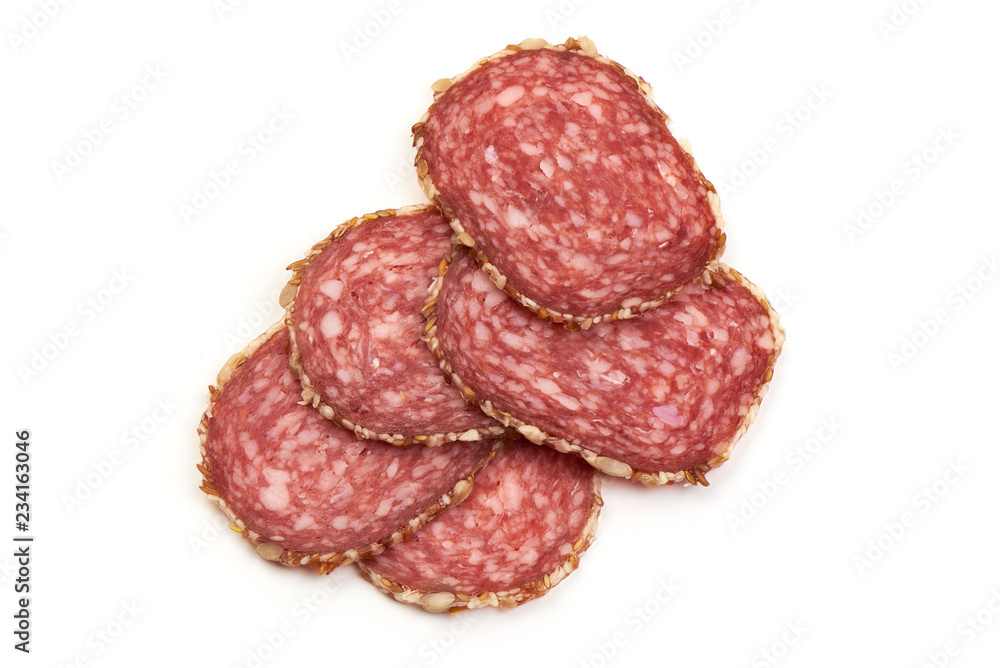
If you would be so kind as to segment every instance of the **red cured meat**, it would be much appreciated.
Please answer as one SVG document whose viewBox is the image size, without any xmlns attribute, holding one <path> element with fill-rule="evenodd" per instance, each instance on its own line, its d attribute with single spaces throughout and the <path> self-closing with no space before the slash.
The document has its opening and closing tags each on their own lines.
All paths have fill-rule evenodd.
<svg viewBox="0 0 1000 668">
<path fill-rule="evenodd" d="M 565 45 L 534 48 L 508 47 L 442 87 L 424 120 L 414 126 L 418 173 L 427 195 L 439 204 L 463 243 L 476 248 L 477 258 L 498 285 L 543 318 L 585 326 L 609 317 L 628 318 L 656 305 L 721 254 L 724 239 L 715 191 L 668 129 L 666 115 L 651 101 L 649 86 L 616 63 L 597 55 L 591 42 L 571 40 Z"/>
<path fill-rule="evenodd" d="M 418 604 L 431 611 L 488 606 L 511 607 L 544 594 L 578 566 L 579 559 L 593 539 L 601 504 L 600 474 L 580 460 L 521 440 L 507 443 L 477 481 L 466 502 L 444 514 L 407 542 L 359 564 L 369 582 L 401 601 Z"/>
<path fill-rule="evenodd" d="M 324 416 L 333 419 L 362 438 L 377 438 L 399 446 L 414 443 L 434 445 L 457 440 L 474 440 L 503 434 L 502 425 L 468 405 L 440 373 L 435 359 L 421 340 L 422 328 L 420 314 L 441 258 L 450 247 L 451 229 L 435 207 L 426 205 L 391 211 L 385 211 L 350 220 L 317 245 L 306 259 L 292 266 L 296 270 L 290 285 L 295 299 L 287 304 L 293 342 L 291 365 L 303 384 L 303 397 L 314 404 Z"/>
<path fill-rule="evenodd" d="M 437 448 L 414 448 L 402 450 L 377 441 L 363 441 L 319 415 L 312 407 L 300 404 L 300 385 L 288 372 L 288 330 L 283 328 L 256 341 L 247 351 L 234 357 L 220 373 L 218 387 L 211 389 L 212 401 L 199 429 L 202 439 L 204 490 L 227 512 L 236 527 L 256 545 L 260 556 L 289 565 L 309 565 L 325 570 L 377 553 L 408 536 L 421 525 L 468 495 L 473 478 L 489 459 L 497 441 L 454 444 Z"/>
<path fill-rule="evenodd" d="M 433 289 L 429 310 L 428 344 L 442 360 L 442 368 L 481 408 L 534 441 L 583 456 L 603 472 L 655 485 L 686 479 L 705 483 L 703 472 L 722 463 L 755 416 L 784 337 L 776 315 L 758 289 L 733 270 L 720 264 L 706 270 L 667 302 L 638 319 L 600 324 L 588 330 L 569 330 L 536 318 L 513 302 L 481 273 L 466 252 L 459 254 Z"/>
</svg>

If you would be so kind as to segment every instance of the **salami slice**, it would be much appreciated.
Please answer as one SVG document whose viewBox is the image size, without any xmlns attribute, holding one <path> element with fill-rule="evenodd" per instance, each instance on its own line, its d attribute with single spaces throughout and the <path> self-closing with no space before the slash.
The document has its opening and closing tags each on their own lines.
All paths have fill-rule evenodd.
<svg viewBox="0 0 1000 668">
<path fill-rule="evenodd" d="M 534 442 L 581 455 L 602 472 L 655 486 L 684 480 L 708 485 L 703 473 L 723 463 L 754 418 L 769 383 L 785 335 L 775 313 L 760 290 L 728 266 L 712 265 L 663 305 L 638 319 L 605 323 L 587 330 L 569 330 L 534 317 L 497 289 L 463 251 L 432 288 L 428 310 L 427 342 L 466 398 Z"/>
<path fill-rule="evenodd" d="M 600 474 L 580 460 L 520 440 L 507 443 L 477 481 L 472 493 L 462 505 L 447 512 L 406 543 L 395 546 L 375 558 L 359 562 L 364 577 L 382 591 L 402 602 L 417 604 L 432 612 L 491 606 L 509 608 L 543 595 L 578 567 L 580 558 L 593 540 L 601 507 Z"/>
<path fill-rule="evenodd" d="M 349 220 L 313 248 L 307 258 L 290 266 L 295 272 L 282 297 L 292 337 L 291 367 L 303 385 L 302 398 L 316 406 L 322 415 L 355 432 L 359 438 L 383 440 L 399 447 L 415 443 L 433 446 L 457 440 L 468 441 L 502 435 L 505 430 L 497 422 L 464 402 L 459 392 L 447 383 L 423 341 L 420 314 L 441 258 L 450 247 L 451 229 L 435 207 L 427 205 L 378 212 Z"/>
<path fill-rule="evenodd" d="M 543 318 L 585 328 L 604 319 L 629 318 L 655 306 L 721 255 L 725 239 L 716 191 L 668 129 L 668 117 L 652 102 L 650 85 L 620 65 L 598 54 L 591 40 L 582 38 L 554 46 L 540 40 L 529 40 L 488 57 L 457 78 L 435 83 L 435 99 L 424 118 L 413 127 L 418 175 L 426 195 L 439 204 L 463 244 L 473 247 L 477 261 L 499 287 Z"/>
<path fill-rule="evenodd" d="M 203 459 L 199 468 L 204 477 L 202 489 L 225 511 L 234 525 L 263 558 L 291 566 L 308 565 L 326 573 L 339 565 L 376 554 L 402 540 L 448 507 L 457 504 L 469 494 L 474 477 L 490 459 L 498 441 L 453 444 L 439 448 L 398 449 L 380 442 L 359 440 L 352 433 L 319 416 L 313 408 L 300 404 L 300 385 L 288 372 L 288 330 L 283 327 L 270 331 L 227 362 L 210 392 L 210 405 L 199 426 Z"/>
</svg>

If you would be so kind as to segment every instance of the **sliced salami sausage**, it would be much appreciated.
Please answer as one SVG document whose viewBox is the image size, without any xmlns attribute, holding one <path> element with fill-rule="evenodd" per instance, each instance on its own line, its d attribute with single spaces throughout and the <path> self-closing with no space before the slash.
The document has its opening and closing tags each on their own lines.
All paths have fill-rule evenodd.
<svg viewBox="0 0 1000 668">
<path fill-rule="evenodd" d="M 359 562 L 364 577 L 382 591 L 403 602 L 421 605 L 426 610 L 435 612 L 489 606 L 509 608 L 545 594 L 579 566 L 579 559 L 593 541 L 601 505 L 599 473 L 578 459 L 520 440 L 507 443 L 477 481 L 466 502 L 448 511 L 407 542 L 393 547 L 375 558 Z"/>
<path fill-rule="evenodd" d="M 473 247 L 478 262 L 500 288 L 543 318 L 585 328 L 604 319 L 630 318 L 660 303 L 722 253 L 724 237 L 716 192 L 669 130 L 667 116 L 652 102 L 650 85 L 620 65 L 598 54 L 590 39 L 582 38 L 556 46 L 533 39 L 485 58 L 459 77 L 435 83 L 435 99 L 424 118 L 413 127 L 418 175 L 427 196 L 439 204 L 463 244 Z"/>
<path fill-rule="evenodd" d="M 432 289 L 428 310 L 427 342 L 468 400 L 535 442 L 580 455 L 603 472 L 653 485 L 685 480 L 707 484 L 704 473 L 724 462 L 755 416 L 769 382 L 785 334 L 762 292 L 737 272 L 723 265 L 712 265 L 660 307 L 637 319 L 604 323 L 587 330 L 568 330 L 535 317 L 512 301 L 484 276 L 467 253 L 461 252 Z"/>
<path fill-rule="evenodd" d="M 459 440 L 468 441 L 503 435 L 503 426 L 464 402 L 459 392 L 448 384 L 422 341 L 421 312 L 441 258 L 450 246 L 451 229 L 435 207 L 426 205 L 396 210 L 386 210 L 353 219 L 338 227 L 328 238 L 316 245 L 305 259 L 290 266 L 295 272 L 282 297 L 292 336 L 291 366 L 303 385 L 302 396 L 326 417 L 355 432 L 359 438 L 379 439 L 401 447 L 414 443 L 433 445 Z"/>
<path fill-rule="evenodd" d="M 321 417 L 312 407 L 300 404 L 300 385 L 288 372 L 288 330 L 283 327 L 266 334 L 228 361 L 210 392 L 210 405 L 199 426 L 202 448 L 203 490 L 227 513 L 234 526 L 255 545 L 259 556 L 291 566 L 308 565 L 325 572 L 345 563 L 376 554 L 400 541 L 448 507 L 459 503 L 471 490 L 473 479 L 489 460 L 499 441 L 460 443 L 434 448 L 399 449 L 378 441 L 358 440 L 354 434 Z"/>
</svg>

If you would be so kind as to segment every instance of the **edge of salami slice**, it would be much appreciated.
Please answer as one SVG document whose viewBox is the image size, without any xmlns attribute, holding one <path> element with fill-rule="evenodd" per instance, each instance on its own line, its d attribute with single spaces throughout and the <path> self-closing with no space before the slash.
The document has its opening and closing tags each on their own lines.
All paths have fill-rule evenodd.
<svg viewBox="0 0 1000 668">
<path fill-rule="evenodd" d="M 590 513 L 582 533 L 563 562 L 542 577 L 518 587 L 506 590 L 482 592 L 475 596 L 445 591 L 427 592 L 412 588 L 376 573 L 366 561 L 357 561 L 361 576 L 381 592 L 403 603 L 418 605 L 428 612 L 458 612 L 464 609 L 491 607 L 509 609 L 544 595 L 579 567 L 580 558 L 592 544 L 596 534 L 600 512 L 604 504 L 601 492 L 601 472 L 593 471 L 593 501 Z"/>
<path fill-rule="evenodd" d="M 257 554 L 265 560 L 279 563 L 286 566 L 306 566 L 317 569 L 320 574 L 327 574 L 339 566 L 379 554 L 388 548 L 406 540 L 418 529 L 432 520 L 449 508 L 460 504 L 472 492 L 475 476 L 492 461 L 497 451 L 497 446 L 448 492 L 444 494 L 435 502 L 386 538 L 363 547 L 340 552 L 320 553 L 289 550 L 248 528 L 229 506 L 216 487 L 212 471 L 212 464 L 206 448 L 209 422 L 212 418 L 212 409 L 227 383 L 238 369 L 265 343 L 286 325 L 280 320 L 239 352 L 231 356 L 218 373 L 215 386 L 210 384 L 208 406 L 199 423 L 197 430 L 202 461 L 196 467 L 203 477 L 200 488 L 230 519 L 230 528 L 239 533 L 255 547 Z"/>
<path fill-rule="evenodd" d="M 458 432 L 407 434 L 380 432 L 354 422 L 346 417 L 334 407 L 324 402 L 317 389 L 303 367 L 294 321 L 296 298 L 301 281 L 312 260 L 325 250 L 327 246 L 351 230 L 374 220 L 439 210 L 433 203 L 406 206 L 396 209 L 385 209 L 355 217 L 337 226 L 329 236 L 313 246 L 305 258 L 292 263 L 287 268 L 294 273 L 279 295 L 279 306 L 286 309 L 284 323 L 288 326 L 291 342 L 289 361 L 291 374 L 301 382 L 303 400 L 311 405 L 324 417 L 355 434 L 360 439 L 379 440 L 397 447 L 407 447 L 414 444 L 434 446 L 457 441 L 474 441 L 503 436 L 506 431 L 504 427 L 474 428 Z"/>
<path fill-rule="evenodd" d="M 452 259 L 450 254 L 443 259 L 439 268 L 439 275 L 431 287 L 428 301 L 422 313 L 425 322 L 424 339 L 439 361 L 440 367 L 467 401 L 508 427 L 514 429 L 529 441 L 582 457 L 595 468 L 609 476 L 625 478 L 652 487 L 683 482 L 687 484 L 709 486 L 705 474 L 712 469 L 717 468 L 728 460 L 736 444 L 754 421 L 773 375 L 774 366 L 781 351 L 785 336 L 779 317 L 762 290 L 736 270 L 722 263 L 715 262 L 706 267 L 696 279 L 708 284 L 717 284 L 720 273 L 747 288 L 767 312 L 770 328 L 775 344 L 774 352 L 769 358 L 762 382 L 734 434 L 720 445 L 721 452 L 705 463 L 683 471 L 641 471 L 624 462 L 597 453 L 581 444 L 551 435 L 537 426 L 529 424 L 498 408 L 488 399 L 478 396 L 455 372 L 443 355 L 437 335 L 436 306 L 444 278 Z"/>
<path fill-rule="evenodd" d="M 419 121 L 412 126 L 413 144 L 416 149 L 415 164 L 420 185 L 426 196 L 437 205 L 453 227 L 459 243 L 470 248 L 478 264 L 494 283 L 520 304 L 546 320 L 562 324 L 569 329 L 586 328 L 604 321 L 633 318 L 660 305 L 684 286 L 636 305 L 595 316 L 584 316 L 564 313 L 542 306 L 513 287 L 466 230 L 447 202 L 443 200 L 429 173 L 428 166 L 423 156 L 424 127 L 437 100 L 453 85 L 488 63 L 525 50 L 544 49 L 579 53 L 615 69 L 633 84 L 647 103 L 670 129 L 670 117 L 653 101 L 651 85 L 627 67 L 599 53 L 593 41 L 584 35 L 577 38 L 568 38 L 564 44 L 552 44 L 541 38 L 529 38 L 516 45 L 511 45 L 479 61 L 460 75 L 436 81 L 431 87 L 434 94 L 434 101 Z M 704 177 L 690 151 L 690 141 L 677 137 L 678 143 L 698 178 L 708 191 L 708 201 L 716 223 L 717 234 L 715 247 L 709 258 L 710 265 L 722 256 L 726 241 L 720 200 L 714 185 Z"/>
</svg>

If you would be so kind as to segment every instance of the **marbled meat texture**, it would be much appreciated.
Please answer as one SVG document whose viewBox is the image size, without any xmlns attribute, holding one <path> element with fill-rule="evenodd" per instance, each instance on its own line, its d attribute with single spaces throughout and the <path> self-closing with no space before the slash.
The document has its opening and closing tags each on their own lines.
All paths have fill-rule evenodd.
<svg viewBox="0 0 1000 668">
<path fill-rule="evenodd" d="M 659 297 L 683 285 L 711 260 L 722 231 L 708 197 L 713 190 L 667 128 L 664 115 L 644 98 L 634 82 L 611 66 L 576 52 L 537 48 L 487 62 L 447 89 L 431 108 L 423 129 L 422 159 L 439 194 L 438 201 L 506 279 L 505 289 L 517 291 L 547 309 L 582 317 L 608 314 Z"/>
<path fill-rule="evenodd" d="M 567 451 L 585 451 L 631 466 L 631 472 L 607 462 L 598 466 L 607 473 L 629 477 L 637 473 L 683 472 L 701 466 L 706 470 L 719 464 L 754 416 L 784 335 L 772 310 L 722 265 L 706 271 L 666 303 L 637 319 L 605 323 L 586 330 L 569 330 L 532 316 L 495 287 L 464 252 L 449 265 L 436 300 L 436 343 L 458 381 L 498 412 L 510 415 L 525 436 Z"/>
<path fill-rule="evenodd" d="M 506 607 L 541 595 L 577 567 L 579 558 L 592 541 L 602 501 L 600 497 L 600 475 L 582 460 L 521 440 L 507 442 L 480 477 L 466 501 L 445 513 L 410 540 L 360 564 L 369 577 L 387 580 L 410 591 L 399 598 L 431 607 L 440 602 L 450 605 L 467 606 L 467 598 Z M 446 593 L 454 594 L 454 602 Z"/>
<path fill-rule="evenodd" d="M 443 255 L 450 247 L 451 229 L 435 208 L 428 207 L 413 214 L 364 220 L 327 244 L 322 252 L 310 259 L 298 289 L 292 317 L 300 365 L 314 391 L 343 418 L 370 431 L 401 435 L 459 433 L 475 429 L 500 429 L 495 421 L 466 404 L 459 393 L 446 382 L 422 339 L 421 311 Z"/>
<path fill-rule="evenodd" d="M 288 332 L 282 327 L 232 375 L 211 409 L 205 449 L 214 485 L 227 505 L 252 531 L 290 551 L 324 553 L 366 549 L 391 536 L 436 503 L 459 482 L 472 474 L 488 456 L 495 441 L 455 444 L 434 448 L 399 449 L 378 441 L 359 441 L 354 434 L 321 417 L 312 407 L 300 404 L 300 385 L 289 373 L 287 352 Z"/>
</svg>

